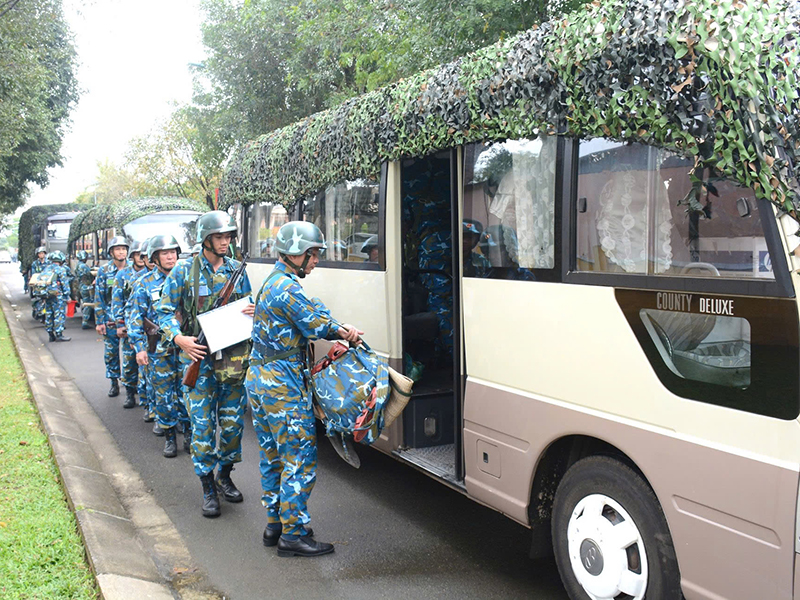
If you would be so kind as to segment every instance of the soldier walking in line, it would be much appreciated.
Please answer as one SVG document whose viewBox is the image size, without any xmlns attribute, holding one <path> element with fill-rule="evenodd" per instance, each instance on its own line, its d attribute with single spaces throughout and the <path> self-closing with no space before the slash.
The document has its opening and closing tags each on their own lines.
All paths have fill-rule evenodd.
<svg viewBox="0 0 800 600">
<path fill-rule="evenodd" d="M 116 331 L 122 351 L 122 378 L 125 385 L 126 399 L 122 407 L 127 409 L 135 407 L 135 395 L 138 384 L 138 368 L 135 351 L 127 335 L 126 318 L 127 304 L 130 297 L 134 280 L 141 274 L 146 273 L 146 268 L 141 252 L 141 244 L 134 241 L 128 252 L 128 265 L 117 272 L 114 287 L 112 292 L 111 315 L 116 324 Z"/>
<path fill-rule="evenodd" d="M 119 354 L 120 348 L 120 341 L 117 335 L 116 321 L 111 308 L 112 296 L 118 271 L 125 267 L 129 244 L 124 236 L 116 236 L 109 242 L 108 249 L 109 262 L 98 270 L 95 282 L 95 319 L 97 332 L 104 336 L 105 349 L 104 358 L 106 369 L 106 378 L 111 380 L 111 386 L 108 393 L 109 398 L 119 396 L 120 360 Z M 131 383 L 123 379 L 123 384 L 128 385 Z"/>
<path fill-rule="evenodd" d="M 136 351 L 137 362 L 147 368 L 151 386 L 154 390 L 156 423 L 165 433 L 164 457 L 170 458 L 177 456 L 176 429 L 180 422 L 183 427 L 183 447 L 186 452 L 190 451 L 191 433 L 188 417 L 181 393 L 181 365 L 178 358 L 179 349 L 175 344 L 162 341 L 158 330 L 155 306 L 160 298 L 164 282 L 177 261 L 180 247 L 178 242 L 171 234 L 151 237 L 147 254 L 157 267 L 137 281 L 130 303 L 129 335 Z"/>
<path fill-rule="evenodd" d="M 139 403 L 143 410 L 143 419 L 147 424 L 155 421 L 155 395 L 150 380 L 149 366 L 138 364 L 138 387 Z M 133 286 L 132 297 L 144 277 L 155 268 L 149 258 L 149 249 L 150 237 L 141 243 L 140 251 L 146 268 L 140 272 L 138 279 L 134 281 Z M 130 301 L 126 306 L 126 324 L 130 330 L 129 318 L 131 313 L 131 306 Z M 153 430 L 153 434 L 160 437 L 164 435 L 164 430 L 154 424 Z"/>
<path fill-rule="evenodd" d="M 95 277 L 92 273 L 90 268 L 86 263 L 89 257 L 87 251 L 83 250 L 79 250 L 76 255 L 78 262 L 75 271 L 75 275 L 79 282 L 79 293 L 81 301 L 82 325 L 82 329 L 91 329 L 89 322 L 94 313 L 93 306 L 88 306 L 94 302 L 94 281 Z"/>
<path fill-rule="evenodd" d="M 31 275 L 43 272 L 48 265 L 49 264 L 46 257 L 46 246 L 41 246 L 36 249 L 37 258 L 32 263 L 29 270 L 28 278 L 28 282 Z M 32 303 L 32 317 L 44 323 L 45 317 L 44 313 L 45 307 L 45 302 L 44 298 L 33 298 Z"/>
<path fill-rule="evenodd" d="M 280 258 L 257 296 L 253 332 L 253 346 L 245 385 L 251 408 L 254 426 L 261 450 L 262 502 L 267 509 L 267 526 L 263 534 L 264 546 L 277 546 L 278 555 L 312 557 L 334 552 L 333 544 L 316 541 L 310 528 L 307 501 L 315 483 L 317 451 L 315 425 L 309 393 L 303 374 L 306 365 L 305 348 L 310 340 L 336 338 L 357 342 L 362 332 L 350 325 L 338 326 L 324 306 L 308 299 L 299 283 L 318 263 L 320 250 L 327 248 L 319 227 L 310 222 L 294 221 L 283 225 L 278 232 L 275 246 Z"/>
<path fill-rule="evenodd" d="M 239 344 L 221 351 L 221 360 L 206 356 L 206 347 L 196 344 L 200 329 L 196 316 L 210 309 L 240 262 L 227 257 L 229 248 L 238 231 L 234 219 L 224 211 L 210 211 L 197 220 L 197 242 L 202 244 L 202 252 L 192 260 L 180 260 L 166 278 L 156 310 L 159 317 L 159 325 L 167 342 L 175 342 L 192 361 L 201 361 L 199 376 L 194 388 L 184 388 L 184 397 L 192 428 L 191 450 L 195 473 L 200 477 L 203 490 L 202 515 L 210 518 L 220 515 L 217 485 L 228 502 L 240 502 L 244 499 L 229 476 L 234 464 L 241 461 L 241 440 L 245 402 L 243 386 L 244 371 L 231 374 L 223 367 L 224 363 L 241 365 L 244 355 L 233 355 L 244 346 Z M 246 276 L 241 278 L 230 298 L 231 302 L 250 295 L 251 287 Z M 251 303 L 243 312 L 252 316 L 254 307 Z M 217 421 L 220 431 L 218 445 L 216 441 Z M 176 317 L 176 311 L 182 314 L 182 325 Z M 214 468 L 219 466 L 215 484 Z"/>
<path fill-rule="evenodd" d="M 70 297 L 70 279 L 68 269 L 64 266 L 65 258 L 63 252 L 55 251 L 49 255 L 50 264 L 45 267 L 44 274 L 51 274 L 50 281 L 46 286 L 45 311 L 45 328 L 48 333 L 50 342 L 68 342 L 71 338 L 63 336 L 63 331 L 65 327 L 66 304 Z"/>
</svg>

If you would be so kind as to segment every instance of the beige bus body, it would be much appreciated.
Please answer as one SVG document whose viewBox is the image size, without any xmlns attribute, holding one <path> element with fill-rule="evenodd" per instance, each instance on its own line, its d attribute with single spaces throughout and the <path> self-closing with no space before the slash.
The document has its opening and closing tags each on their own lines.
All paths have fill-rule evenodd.
<svg viewBox="0 0 800 600">
<path fill-rule="evenodd" d="M 596 440 L 628 458 L 654 490 L 668 523 L 680 567 L 683 592 L 687 599 L 721 599 L 800 598 L 800 576 L 796 568 L 798 482 L 800 478 L 800 422 L 763 416 L 686 399 L 671 393 L 658 379 L 623 315 L 612 287 L 555 283 L 464 278 L 460 279 L 465 387 L 463 401 L 463 444 L 464 480 L 455 488 L 526 526 L 531 525 L 532 496 L 537 470 L 568 439 Z M 385 271 L 353 270 L 321 267 L 301 283 L 309 296 L 319 296 L 339 320 L 360 326 L 371 346 L 399 366 L 402 357 L 401 284 L 400 163 L 390 163 L 386 172 Z M 402 419 L 398 419 L 375 446 L 391 456 L 402 441 Z M 273 265 L 254 262 L 247 270 L 256 291 Z M 797 290 L 800 278 L 793 272 L 792 283 Z"/>
</svg>

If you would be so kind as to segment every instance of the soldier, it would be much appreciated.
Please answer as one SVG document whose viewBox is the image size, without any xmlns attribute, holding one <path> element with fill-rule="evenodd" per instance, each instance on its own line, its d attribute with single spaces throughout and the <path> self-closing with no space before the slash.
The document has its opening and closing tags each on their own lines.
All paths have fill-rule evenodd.
<svg viewBox="0 0 800 600">
<path fill-rule="evenodd" d="M 155 421 L 155 395 L 150 380 L 150 376 L 148 365 L 144 365 L 138 364 L 138 386 L 139 402 L 143 409 L 143 419 L 147 424 Z M 149 259 L 149 249 L 150 237 L 142 242 L 140 249 L 142 258 L 144 259 L 146 269 L 141 272 L 139 277 L 133 284 L 133 294 L 144 276 L 152 271 L 154 267 L 152 263 Z M 154 423 L 153 434 L 160 437 L 164 435 L 164 431 Z M 126 320 L 130 315 L 130 309 L 126 313 Z"/>
<path fill-rule="evenodd" d="M 278 232 L 275 247 L 280 257 L 257 297 L 253 333 L 253 346 L 245 385 L 252 411 L 254 427 L 261 449 L 262 502 L 267 509 L 267 526 L 263 535 L 264 546 L 278 546 L 278 556 L 316 556 L 333 552 L 334 545 L 316 541 L 308 525 L 307 501 L 315 482 L 317 451 L 314 420 L 309 393 L 303 375 L 305 364 L 305 348 L 309 340 L 339 337 L 354 343 L 362 333 L 350 325 L 339 326 L 322 305 L 308 299 L 299 283 L 318 263 L 320 249 L 327 248 L 322 234 L 317 226 L 309 222 L 295 221 L 283 225 Z"/>
<path fill-rule="evenodd" d="M 66 303 L 70 296 L 70 288 L 68 270 L 64 267 L 65 257 L 61 251 L 54 251 L 49 256 L 50 263 L 42 273 L 52 273 L 50 282 L 46 288 L 47 295 L 44 301 L 46 305 L 45 312 L 45 327 L 48 333 L 50 342 L 68 342 L 71 338 L 63 336 L 65 324 Z"/>
<path fill-rule="evenodd" d="M 181 391 L 181 365 L 178 359 L 179 348 L 172 343 L 155 343 L 158 337 L 155 304 L 159 300 L 165 280 L 177 261 L 180 247 L 176 239 L 170 235 L 154 236 L 149 243 L 148 256 L 157 268 L 138 280 L 130 303 L 129 334 L 136 351 L 136 359 L 139 364 L 148 368 L 151 386 L 154 390 L 156 423 L 165 433 L 164 456 L 169 458 L 177 456 L 176 429 L 179 423 L 183 426 L 184 450 L 188 452 L 191 440 L 191 430 Z"/>
<path fill-rule="evenodd" d="M 29 270 L 29 279 L 31 275 L 43 272 L 49 263 L 48 262 L 46 256 L 46 246 L 41 246 L 36 249 L 37 258 L 32 263 Z M 45 300 L 42 298 L 34 298 L 32 302 L 32 317 L 44 323 L 45 319 Z"/>
<path fill-rule="evenodd" d="M 95 277 L 86 263 L 89 257 L 88 253 L 84 250 L 78 250 L 76 257 L 79 262 L 76 267 L 75 274 L 79 281 L 79 293 L 81 301 L 82 325 L 82 329 L 90 329 L 89 321 L 93 315 L 93 308 L 88 305 L 94 303 L 94 283 Z"/>
<path fill-rule="evenodd" d="M 135 351 L 127 335 L 126 320 L 127 304 L 130 297 L 134 281 L 139 275 L 147 272 L 141 252 L 141 242 L 134 242 L 128 251 L 129 264 L 117 272 L 112 296 L 111 313 L 116 324 L 116 331 L 122 350 L 122 378 L 125 384 L 126 399 L 122 407 L 127 409 L 135 407 L 135 395 L 138 384 L 138 368 Z"/>
<path fill-rule="evenodd" d="M 105 348 L 104 358 L 106 369 L 106 378 L 111 380 L 111 386 L 108 393 L 109 398 L 119 396 L 120 360 L 119 355 L 120 341 L 117 335 L 116 321 L 111 308 L 112 296 L 118 271 L 125 267 L 129 245 L 124 236 L 116 236 L 109 242 L 108 249 L 109 262 L 98 270 L 95 282 L 95 319 L 97 332 L 104 336 Z M 123 380 L 123 384 L 127 385 L 131 382 Z"/>
<path fill-rule="evenodd" d="M 159 325 L 167 341 L 176 343 L 191 360 L 200 362 L 200 372 L 195 387 L 184 389 L 184 397 L 192 428 L 191 451 L 195 472 L 201 479 L 203 490 L 202 516 L 213 518 L 220 514 L 217 484 L 227 502 L 242 502 L 242 495 L 229 477 L 234 464 L 241 461 L 241 441 L 245 400 L 243 388 L 244 371 L 238 381 L 229 384 L 224 373 L 215 369 L 215 361 L 205 358 L 206 348 L 196 343 L 200 330 L 196 315 L 210 309 L 239 263 L 227 257 L 230 246 L 238 231 L 234 219 L 223 211 L 210 211 L 197 220 L 197 242 L 202 244 L 202 251 L 196 258 L 179 261 L 167 277 L 156 309 L 159 319 Z M 251 288 L 246 276 L 241 279 L 231 297 L 231 301 L 249 296 Z M 217 420 L 220 430 L 218 448 L 215 440 Z M 252 316 L 254 308 L 251 303 L 243 312 Z M 176 311 L 182 312 L 182 326 L 176 317 Z M 219 468 L 215 486 L 214 469 L 218 464 Z M 229 357 L 232 349 L 225 349 L 222 354 Z"/>
</svg>

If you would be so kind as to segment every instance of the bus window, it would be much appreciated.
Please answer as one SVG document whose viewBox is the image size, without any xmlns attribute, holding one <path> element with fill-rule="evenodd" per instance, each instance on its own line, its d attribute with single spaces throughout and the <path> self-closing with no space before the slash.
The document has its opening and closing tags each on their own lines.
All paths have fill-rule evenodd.
<svg viewBox="0 0 800 600">
<path fill-rule="evenodd" d="M 270 203 L 260 203 L 250 207 L 251 212 L 248 221 L 248 250 L 252 258 L 277 258 L 274 248 L 275 238 L 280 227 L 290 220 L 288 214 L 283 206 Z"/>
<path fill-rule="evenodd" d="M 383 244 L 379 237 L 379 182 L 361 179 L 342 182 L 329 187 L 324 191 L 306 200 L 303 207 L 303 220 L 314 222 L 322 231 L 325 237 L 328 247 L 321 255 L 321 260 L 335 262 L 378 263 Z"/>
<path fill-rule="evenodd" d="M 557 138 L 553 136 L 544 136 L 533 140 L 509 140 L 504 142 L 470 144 L 465 149 L 464 220 L 462 224 L 464 265 L 463 271 L 464 277 L 486 277 L 504 279 L 534 280 L 533 269 L 552 269 L 555 264 L 555 173 Z"/>
<path fill-rule="evenodd" d="M 704 211 L 690 211 L 680 202 L 692 188 L 690 173 L 694 161 L 656 147 L 594 139 L 580 142 L 577 213 L 576 266 L 578 271 L 709 278 L 751 278 L 774 279 L 770 258 L 754 193 L 723 179 L 713 179 L 700 200 Z"/>
</svg>

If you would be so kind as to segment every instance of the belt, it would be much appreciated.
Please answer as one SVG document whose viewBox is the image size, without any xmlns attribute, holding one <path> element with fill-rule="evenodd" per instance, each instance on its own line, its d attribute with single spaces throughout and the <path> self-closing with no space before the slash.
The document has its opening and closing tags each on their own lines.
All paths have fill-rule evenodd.
<svg viewBox="0 0 800 600">
<path fill-rule="evenodd" d="M 257 359 L 249 358 L 249 366 L 259 366 L 268 364 L 274 361 L 291 357 L 305 352 L 305 348 L 299 347 L 279 352 L 272 348 L 263 344 L 255 343 L 252 350 L 259 353 L 262 357 Z"/>
</svg>

